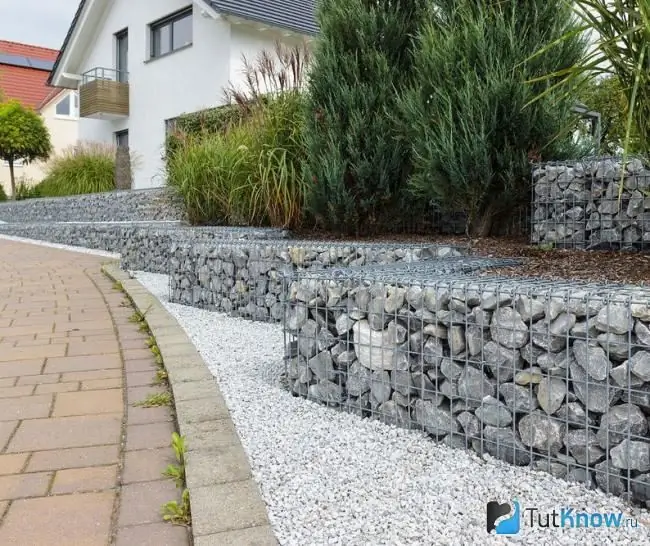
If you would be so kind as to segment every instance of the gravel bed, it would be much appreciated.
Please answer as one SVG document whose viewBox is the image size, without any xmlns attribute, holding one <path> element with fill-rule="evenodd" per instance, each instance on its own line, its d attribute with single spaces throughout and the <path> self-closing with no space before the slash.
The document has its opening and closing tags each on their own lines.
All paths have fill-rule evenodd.
<svg viewBox="0 0 650 546">
<path fill-rule="evenodd" d="M 113 259 L 119 259 L 121 254 L 99 250 L 61 244 L 53 243 L 20 237 L 6 235 L 0 234 L 0 240 L 6 240 L 37 245 L 80 253 L 100 256 Z"/>
<path fill-rule="evenodd" d="M 168 276 L 137 272 L 136 277 L 163 302 L 193 340 L 219 384 L 251 462 L 279 542 L 285 546 L 324 545 L 366 546 L 371 545 L 410 546 L 495 544 L 557 545 L 650 544 L 650 512 L 626 504 L 623 500 L 536 472 L 433 443 L 423 433 L 398 429 L 330 409 L 293 396 L 278 386 L 283 342 L 280 325 L 255 323 L 168 302 Z M 534 507 L 545 513 L 564 507 L 593 512 L 620 512 L 640 520 L 637 528 L 546 529 L 532 528 L 523 523 L 519 534 L 508 538 L 486 534 L 486 503 L 491 500 L 507 501 L 518 498 L 523 508 Z"/>
</svg>

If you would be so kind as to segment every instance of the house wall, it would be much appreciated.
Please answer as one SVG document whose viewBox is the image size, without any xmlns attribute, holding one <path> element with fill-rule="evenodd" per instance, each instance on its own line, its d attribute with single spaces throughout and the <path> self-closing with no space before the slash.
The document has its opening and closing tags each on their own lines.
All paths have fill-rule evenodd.
<svg viewBox="0 0 650 546">
<path fill-rule="evenodd" d="M 49 132 L 54 155 L 60 153 L 66 148 L 73 145 L 78 141 L 79 133 L 79 117 L 64 117 L 56 115 L 56 104 L 72 92 L 68 91 L 60 94 L 43 108 L 40 113 Z M 44 178 L 46 173 L 45 162 L 35 162 L 24 166 L 15 166 L 14 170 L 17 183 L 22 181 L 29 184 L 34 184 L 39 182 Z M 11 187 L 9 167 L 0 161 L 0 182 L 8 196 Z"/>
<path fill-rule="evenodd" d="M 241 50 L 254 55 L 263 47 L 271 47 L 277 35 L 270 33 L 267 39 L 259 38 L 259 33 L 239 30 L 246 25 L 233 25 L 226 21 L 203 17 L 195 5 L 193 16 L 193 45 L 157 59 L 149 60 L 149 24 L 190 5 L 184 0 L 160 0 L 156 2 L 130 2 L 126 0 L 116 0 L 106 13 L 87 56 L 79 68 L 79 74 L 97 67 L 115 68 L 115 34 L 128 26 L 129 36 L 128 63 L 129 74 L 130 114 L 128 119 L 113 121 L 82 118 L 80 122 L 80 139 L 114 143 L 115 131 L 129 130 L 129 145 L 136 158 L 134 173 L 134 187 L 139 189 L 164 185 L 164 162 L 165 120 L 187 113 L 218 105 L 223 101 L 223 91 L 232 75 L 239 72 L 233 67 L 235 58 L 240 63 Z"/>
</svg>

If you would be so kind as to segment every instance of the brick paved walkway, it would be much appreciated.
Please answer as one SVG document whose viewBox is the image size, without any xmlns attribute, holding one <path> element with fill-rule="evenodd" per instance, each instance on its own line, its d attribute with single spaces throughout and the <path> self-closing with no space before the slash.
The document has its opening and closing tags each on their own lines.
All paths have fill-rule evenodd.
<svg viewBox="0 0 650 546">
<path fill-rule="evenodd" d="M 174 428 L 169 408 L 142 408 L 131 405 L 157 389 L 150 387 L 154 374 L 152 353 L 146 348 L 145 337 L 129 319 L 134 310 L 124 305 L 124 297 L 100 271 L 104 258 L 0 239 L 0 546 L 89 546 L 115 544 L 122 546 L 172 546 L 189 544 L 187 529 L 162 523 L 160 508 L 163 503 L 180 498 L 173 482 L 162 478 L 161 473 L 174 457 L 169 445 Z"/>
</svg>

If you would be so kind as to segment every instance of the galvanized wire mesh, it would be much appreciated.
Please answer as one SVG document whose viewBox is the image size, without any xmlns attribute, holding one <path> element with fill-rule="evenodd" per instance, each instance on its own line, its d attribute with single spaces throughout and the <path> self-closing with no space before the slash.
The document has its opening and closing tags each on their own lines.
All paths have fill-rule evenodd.
<svg viewBox="0 0 650 546">
<path fill-rule="evenodd" d="M 561 248 L 602 249 L 624 249 L 647 250 L 650 246 L 650 167 L 643 157 L 629 157 L 624 163 L 622 158 L 592 156 L 578 161 L 552 162 L 535 165 L 532 172 L 532 197 L 531 242 Z"/>
<path fill-rule="evenodd" d="M 214 241 L 207 245 L 197 244 L 172 245 L 169 263 L 170 301 L 262 321 L 280 321 L 282 317 L 282 278 L 296 271 L 340 267 L 433 260 L 443 257 L 463 254 L 468 250 L 461 247 L 441 245 L 411 245 L 400 243 L 375 243 L 311 241 L 259 241 L 237 242 Z"/>
<path fill-rule="evenodd" d="M 385 423 L 421 431 L 450 446 L 472 450 L 518 465 L 527 466 L 642 502 L 650 501 L 650 439 L 647 416 L 650 411 L 650 290 L 632 286 L 579 283 L 435 273 L 428 263 L 409 268 L 375 268 L 334 276 L 336 270 L 296 272 L 285 280 L 286 299 L 284 315 L 286 382 L 293 394 Z"/>
</svg>

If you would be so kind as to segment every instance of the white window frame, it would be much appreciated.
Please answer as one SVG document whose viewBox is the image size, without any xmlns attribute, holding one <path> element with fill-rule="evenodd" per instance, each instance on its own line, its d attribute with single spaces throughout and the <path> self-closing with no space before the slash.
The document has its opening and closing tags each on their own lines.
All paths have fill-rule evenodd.
<svg viewBox="0 0 650 546">
<path fill-rule="evenodd" d="M 54 107 L 55 109 L 55 118 L 59 119 L 74 120 L 79 119 L 79 98 L 78 91 L 71 91 L 58 101 L 57 102 Z M 61 102 L 66 101 L 64 100 L 69 100 L 70 104 L 70 114 L 66 115 L 57 113 L 56 109 Z"/>
</svg>

